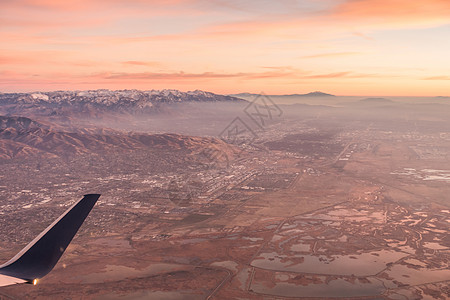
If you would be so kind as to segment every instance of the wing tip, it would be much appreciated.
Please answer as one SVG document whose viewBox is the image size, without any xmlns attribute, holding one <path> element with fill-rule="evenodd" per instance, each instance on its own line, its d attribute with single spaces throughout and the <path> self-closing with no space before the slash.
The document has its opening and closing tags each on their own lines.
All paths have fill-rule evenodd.
<svg viewBox="0 0 450 300">
<path fill-rule="evenodd" d="M 95 204 L 101 195 L 102 194 L 97 194 L 91 193 L 93 194 L 85 194 L 81 200 L 78 202 L 93 202 Z"/>
<path fill-rule="evenodd" d="M 42 232 L 24 248 L 11 259 L 0 267 L 0 275 L 4 275 L 24 280 L 35 283 L 37 278 L 41 278 L 50 272 L 56 264 L 84 221 L 99 198 L 102 194 L 86 194 L 82 199 L 77 202 L 65 212 Z M 53 249 L 60 249 L 56 253 Z"/>
<path fill-rule="evenodd" d="M 92 198 L 92 199 L 96 198 L 97 200 L 101 195 L 102 194 L 92 193 L 88 193 L 90 194 L 85 194 L 84 197 L 88 198 Z"/>
</svg>

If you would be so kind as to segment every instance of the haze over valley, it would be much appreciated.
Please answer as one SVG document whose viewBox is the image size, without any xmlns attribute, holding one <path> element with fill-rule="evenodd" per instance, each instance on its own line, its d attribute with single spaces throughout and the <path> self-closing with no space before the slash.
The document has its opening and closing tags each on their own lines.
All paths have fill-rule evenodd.
<svg viewBox="0 0 450 300">
<path fill-rule="evenodd" d="M 155 91 L 97 91 L 0 94 L 0 158 L 3 170 L 0 189 L 1 207 L 0 255 L 6 261 L 82 194 L 94 192 L 103 194 L 96 208 L 55 269 L 36 286 L 13 286 L 1 288 L 0 295 L 18 298 L 77 298 L 87 296 L 94 299 L 149 298 L 190 299 L 213 298 L 221 299 L 277 297 L 360 297 L 393 299 L 431 296 L 443 300 L 448 296 L 448 269 L 449 243 L 448 237 L 449 201 L 450 110 L 446 99 L 342 97 L 314 93 L 306 96 L 286 96 L 246 95 L 246 99 L 203 92 Z M 280 105 L 273 100 L 287 97 Z"/>
</svg>

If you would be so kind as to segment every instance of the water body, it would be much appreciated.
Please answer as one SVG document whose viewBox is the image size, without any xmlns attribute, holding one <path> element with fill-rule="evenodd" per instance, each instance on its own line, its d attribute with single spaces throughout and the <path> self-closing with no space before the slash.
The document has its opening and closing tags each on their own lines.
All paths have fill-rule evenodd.
<svg viewBox="0 0 450 300">
<path fill-rule="evenodd" d="M 409 255 L 406 253 L 389 250 L 380 250 L 366 253 L 347 255 L 335 255 L 331 256 L 319 255 L 298 255 L 294 256 L 280 255 L 277 252 L 263 253 L 252 261 L 251 265 L 260 268 L 270 270 L 285 272 L 291 272 L 315 274 L 338 275 L 344 275 L 367 276 L 374 275 L 380 272 L 387 267 L 387 264 L 395 262 Z"/>
<path fill-rule="evenodd" d="M 308 218 L 324 220 L 331 221 L 337 221 L 358 222 L 375 222 L 380 223 L 384 222 L 384 211 L 375 211 L 359 210 L 348 208 L 340 208 L 334 210 L 323 213 L 315 214 L 307 214 L 302 217 Z"/>
<path fill-rule="evenodd" d="M 117 281 L 122 280 L 125 278 L 141 278 L 155 275 L 165 273 L 176 271 L 187 270 L 191 269 L 191 267 L 182 265 L 163 263 L 156 263 L 141 269 L 139 269 L 121 265 L 107 265 L 102 269 L 98 272 L 85 275 L 73 276 L 73 281 L 77 282 L 93 284 L 91 283 L 99 283 L 109 281 Z"/>
<path fill-rule="evenodd" d="M 311 245 L 309 244 L 295 244 L 290 247 L 290 250 L 296 252 L 311 252 Z"/>
<path fill-rule="evenodd" d="M 179 291 L 175 292 L 171 291 L 140 291 L 127 294 L 122 294 L 112 293 L 97 297 L 96 300 L 146 300 L 150 299 L 169 300 L 193 300 L 198 299 L 204 295 L 195 294 L 193 291 Z"/>
<path fill-rule="evenodd" d="M 318 283 L 310 283 L 306 285 L 295 282 L 295 277 L 289 275 L 289 278 L 284 280 L 278 280 L 275 285 L 268 285 L 260 281 L 254 280 L 250 288 L 255 292 L 269 295 L 285 297 L 297 297 L 301 295 L 303 297 L 355 297 L 374 296 L 381 295 L 385 289 L 382 282 L 374 278 L 369 278 L 365 280 L 356 279 L 352 282 L 344 279 L 333 279 L 326 283 L 324 278 Z"/>
<path fill-rule="evenodd" d="M 401 171 L 394 172 L 390 173 L 394 175 L 413 176 L 412 177 L 426 181 L 433 181 L 450 182 L 450 170 L 446 170 L 426 169 L 418 170 L 411 168 L 405 168 Z"/>
<path fill-rule="evenodd" d="M 436 242 L 426 242 L 422 245 L 426 248 L 432 249 L 435 250 L 444 250 L 449 249 L 449 248 Z"/>
<path fill-rule="evenodd" d="M 387 272 L 388 276 L 398 282 L 409 285 L 419 285 L 428 283 L 444 281 L 445 280 L 449 280 L 450 276 L 450 270 L 446 269 L 438 269 L 438 270 L 423 268 L 412 268 L 406 265 L 393 265 Z"/>
</svg>

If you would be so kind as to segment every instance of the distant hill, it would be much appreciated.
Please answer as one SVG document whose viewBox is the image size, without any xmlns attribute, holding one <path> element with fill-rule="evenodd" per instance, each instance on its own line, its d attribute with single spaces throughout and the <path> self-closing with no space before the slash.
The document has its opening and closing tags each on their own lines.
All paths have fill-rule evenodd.
<svg viewBox="0 0 450 300">
<path fill-rule="evenodd" d="M 25 117 L 10 117 L 0 116 L 0 130 L 8 129 L 12 128 L 16 130 L 27 130 L 31 128 L 47 128 L 49 127 Z"/>
<path fill-rule="evenodd" d="M 25 117 L 10 117 L 0 116 L 0 159 L 26 159 L 36 157 L 68 157 L 85 154 L 100 155 L 114 151 L 122 152 L 129 151 L 157 151 L 180 152 L 194 157 L 199 155 L 207 149 L 212 150 L 209 152 L 219 151 L 226 154 L 231 159 L 235 151 L 234 147 L 216 138 L 183 136 L 178 134 L 149 134 L 124 132 L 107 129 L 80 129 L 74 132 L 59 131 Z"/>
<path fill-rule="evenodd" d="M 245 93 L 239 93 L 237 94 L 229 94 L 229 96 L 241 98 L 241 97 L 244 98 L 258 96 L 261 94 Z"/>
<path fill-rule="evenodd" d="M 395 103 L 395 102 L 389 99 L 385 98 L 370 97 L 372 98 L 367 98 L 359 100 L 360 105 L 361 104 L 376 105 L 380 105 L 391 104 Z"/>
<path fill-rule="evenodd" d="M 316 92 L 312 92 L 305 94 L 293 94 L 273 95 L 267 95 L 270 97 L 337 97 L 334 95 L 318 91 L 314 91 Z M 244 98 L 260 96 L 260 94 L 244 93 L 238 93 L 240 94 L 235 94 L 229 95 L 235 97 L 240 97 Z"/>
<path fill-rule="evenodd" d="M 318 91 L 314 91 L 316 92 L 312 92 L 305 94 L 297 94 L 287 95 L 285 96 L 298 97 L 337 97 L 334 95 Z"/>
<path fill-rule="evenodd" d="M 388 107 L 392 109 L 394 106 L 397 107 L 402 104 L 389 99 L 378 97 L 368 97 L 370 98 L 366 98 L 354 101 L 342 102 L 338 103 L 339 106 L 351 107 L 360 108 L 368 108 L 366 107 L 379 108 Z"/>
</svg>

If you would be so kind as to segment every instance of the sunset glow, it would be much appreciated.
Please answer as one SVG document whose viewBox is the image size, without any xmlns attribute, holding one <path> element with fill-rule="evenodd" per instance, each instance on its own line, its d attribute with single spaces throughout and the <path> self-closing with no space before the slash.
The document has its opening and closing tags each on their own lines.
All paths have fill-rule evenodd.
<svg viewBox="0 0 450 300">
<path fill-rule="evenodd" d="M 450 17 L 450 0 L 285 0 L 275 1 L 233 0 L 229 1 L 175 0 L 168 1 L 122 0 L 70 1 L 48 0 L 3 0 L 0 5 L 0 33 L 2 40 L 0 51 L 0 92 L 99 89 L 140 89 L 145 90 L 171 88 L 185 91 L 199 89 L 219 93 L 260 92 L 275 94 L 304 93 L 317 90 L 340 95 L 450 96 Z"/>
</svg>

